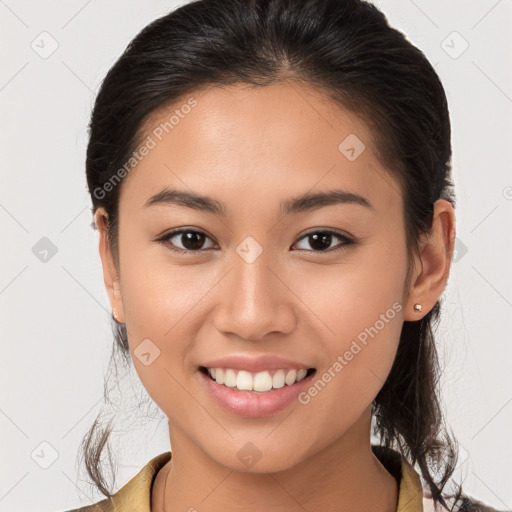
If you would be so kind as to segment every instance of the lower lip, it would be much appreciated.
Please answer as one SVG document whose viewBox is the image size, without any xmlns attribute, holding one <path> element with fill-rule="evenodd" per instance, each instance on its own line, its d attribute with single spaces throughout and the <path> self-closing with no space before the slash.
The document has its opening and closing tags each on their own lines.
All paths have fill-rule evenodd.
<svg viewBox="0 0 512 512">
<path fill-rule="evenodd" d="M 201 371 L 199 373 L 209 391 L 218 404 L 230 412 L 241 416 L 250 417 L 262 417 L 271 415 L 280 411 L 293 402 L 309 383 L 316 372 L 291 385 L 284 385 L 284 387 L 264 393 L 257 393 L 246 391 L 241 391 L 236 388 L 232 388 L 219 384 Z"/>
</svg>

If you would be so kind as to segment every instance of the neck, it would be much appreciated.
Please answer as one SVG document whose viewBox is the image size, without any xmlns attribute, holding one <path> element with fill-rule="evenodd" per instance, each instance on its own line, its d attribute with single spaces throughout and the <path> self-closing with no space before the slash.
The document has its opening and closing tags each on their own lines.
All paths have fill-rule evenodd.
<svg viewBox="0 0 512 512">
<path fill-rule="evenodd" d="M 172 444 L 172 459 L 159 471 L 153 487 L 151 511 L 156 512 L 169 512 L 173 510 L 199 510 L 211 512 L 223 512 L 239 510 L 276 512 L 284 510 L 291 511 L 327 512 L 343 510 L 370 510 L 378 512 L 397 512 L 398 488 L 396 480 L 384 467 L 371 451 L 369 428 L 371 417 L 364 416 L 363 421 L 369 426 L 365 436 L 355 435 L 356 429 L 326 445 L 320 450 L 302 460 L 300 464 L 281 471 L 260 473 L 239 471 L 219 464 L 195 444 L 182 432 L 174 428 L 171 434 Z"/>
</svg>

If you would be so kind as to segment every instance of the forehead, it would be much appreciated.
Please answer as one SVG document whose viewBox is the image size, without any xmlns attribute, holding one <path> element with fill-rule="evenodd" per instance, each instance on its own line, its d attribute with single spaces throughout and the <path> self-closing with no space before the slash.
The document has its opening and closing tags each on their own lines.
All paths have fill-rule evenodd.
<svg viewBox="0 0 512 512">
<path fill-rule="evenodd" d="M 121 196 L 128 200 L 131 207 L 142 208 L 146 199 L 166 186 L 192 190 L 200 194 L 224 197 L 227 204 L 234 197 L 239 200 L 240 195 L 270 199 L 280 191 L 292 196 L 314 189 L 344 188 L 351 191 L 373 196 L 377 202 L 396 203 L 398 186 L 386 170 L 381 167 L 374 149 L 372 134 L 361 118 L 333 101 L 324 92 L 296 83 L 283 83 L 262 87 L 254 87 L 243 85 L 211 86 L 194 91 L 169 105 L 156 110 L 144 124 L 142 141 L 149 149 L 125 179 Z"/>
</svg>

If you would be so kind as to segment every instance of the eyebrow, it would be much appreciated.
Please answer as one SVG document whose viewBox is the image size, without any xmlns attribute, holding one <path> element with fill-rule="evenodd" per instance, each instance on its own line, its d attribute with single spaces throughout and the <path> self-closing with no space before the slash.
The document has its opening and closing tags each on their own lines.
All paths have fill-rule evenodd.
<svg viewBox="0 0 512 512">
<path fill-rule="evenodd" d="M 316 193 L 307 193 L 299 197 L 288 199 L 280 203 L 280 210 L 283 215 L 297 214 L 304 212 L 316 210 L 327 206 L 339 204 L 351 204 L 360 205 L 370 209 L 374 208 L 370 201 L 360 195 L 339 189 L 329 191 Z M 227 209 L 224 204 L 210 197 L 166 187 L 159 192 L 152 196 L 145 202 L 144 207 L 149 207 L 155 205 L 177 205 L 223 217 L 227 217 Z"/>
<path fill-rule="evenodd" d="M 183 206 L 195 210 L 202 211 L 225 217 L 227 214 L 226 208 L 224 204 L 216 200 L 209 197 L 184 191 L 177 190 L 175 189 L 165 188 L 151 197 L 145 202 L 144 207 L 149 207 L 155 205 L 162 205 L 162 204 Z"/>
</svg>

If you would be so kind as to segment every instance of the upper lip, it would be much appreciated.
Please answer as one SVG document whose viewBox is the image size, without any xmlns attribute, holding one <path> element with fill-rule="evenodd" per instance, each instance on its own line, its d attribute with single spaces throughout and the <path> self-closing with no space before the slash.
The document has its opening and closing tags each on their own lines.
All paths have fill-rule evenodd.
<svg viewBox="0 0 512 512">
<path fill-rule="evenodd" d="M 261 355 L 257 356 L 243 355 L 232 355 L 205 362 L 202 366 L 209 368 L 228 368 L 248 371 L 254 373 L 267 370 L 290 369 L 306 369 L 313 368 L 311 365 L 293 360 L 284 358 L 274 355 Z"/>
</svg>

